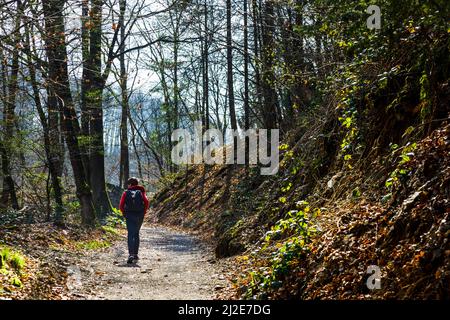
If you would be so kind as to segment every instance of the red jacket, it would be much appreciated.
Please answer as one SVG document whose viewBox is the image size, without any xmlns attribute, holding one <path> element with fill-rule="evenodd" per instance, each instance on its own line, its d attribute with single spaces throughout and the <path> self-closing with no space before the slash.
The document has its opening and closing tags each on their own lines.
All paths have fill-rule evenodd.
<svg viewBox="0 0 450 320">
<path fill-rule="evenodd" d="M 143 186 L 133 186 L 127 189 L 130 190 L 139 190 L 141 191 L 143 196 L 145 210 L 144 213 L 144 216 L 147 211 L 149 206 L 149 201 L 146 195 L 145 190 Z M 119 208 L 123 215 L 124 211 L 125 202 L 126 194 L 126 190 L 122 195 L 120 202 Z"/>
</svg>

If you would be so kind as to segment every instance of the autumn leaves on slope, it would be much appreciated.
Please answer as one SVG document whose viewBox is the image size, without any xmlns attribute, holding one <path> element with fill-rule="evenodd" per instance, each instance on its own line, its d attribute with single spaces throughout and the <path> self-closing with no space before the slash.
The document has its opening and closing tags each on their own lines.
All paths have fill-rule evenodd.
<svg viewBox="0 0 450 320">
<path fill-rule="evenodd" d="M 305 216 L 310 231 L 309 238 L 298 249 L 293 244 L 300 235 L 286 229 L 284 234 L 265 239 L 268 231 L 275 229 L 281 224 L 300 220 L 287 220 L 286 210 L 296 210 L 288 203 L 295 203 L 295 198 L 302 194 L 296 186 L 283 185 L 282 179 L 263 179 L 257 175 L 246 175 L 244 168 L 222 167 L 196 167 L 179 176 L 155 197 L 154 212 L 157 221 L 195 229 L 202 235 L 215 241 L 219 257 L 239 254 L 231 258 L 238 266 L 230 277 L 236 290 L 223 297 L 318 298 L 365 299 L 376 298 L 424 299 L 429 298 L 448 298 L 450 248 L 448 242 L 450 224 L 448 207 L 450 174 L 449 143 L 450 126 L 444 125 L 417 143 L 393 149 L 390 155 L 377 157 L 370 164 L 344 171 L 331 171 L 317 182 L 306 200 L 298 202 L 298 211 L 308 208 Z M 382 290 L 370 291 L 366 285 L 368 265 L 378 265 L 382 272 Z"/>
</svg>

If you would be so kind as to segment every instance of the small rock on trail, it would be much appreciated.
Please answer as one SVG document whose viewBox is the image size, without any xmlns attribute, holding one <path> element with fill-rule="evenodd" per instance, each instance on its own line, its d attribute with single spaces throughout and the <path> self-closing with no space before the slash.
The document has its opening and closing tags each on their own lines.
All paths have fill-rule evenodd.
<svg viewBox="0 0 450 320">
<path fill-rule="evenodd" d="M 145 226 L 141 229 L 140 238 L 139 262 L 132 265 L 126 265 L 127 247 L 125 238 L 107 250 L 102 252 L 90 253 L 79 263 L 94 271 L 84 276 L 82 294 L 87 299 L 116 299 L 177 300 L 192 299 L 196 300 L 213 299 L 219 287 L 226 287 L 226 280 L 222 277 L 216 277 L 220 270 L 220 263 L 212 264 L 207 261 L 214 260 L 213 251 L 193 236 L 180 232 L 157 226 Z"/>
</svg>

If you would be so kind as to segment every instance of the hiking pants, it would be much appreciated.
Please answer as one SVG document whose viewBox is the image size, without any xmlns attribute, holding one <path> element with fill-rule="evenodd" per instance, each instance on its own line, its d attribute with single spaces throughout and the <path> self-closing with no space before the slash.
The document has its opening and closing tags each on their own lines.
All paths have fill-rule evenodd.
<svg viewBox="0 0 450 320">
<path fill-rule="evenodd" d="M 138 255 L 139 246 L 140 238 L 139 240 L 139 235 L 140 229 L 142 225 L 144 217 L 144 214 L 130 213 L 126 213 L 125 215 L 128 234 L 128 247 L 129 255 Z"/>
</svg>

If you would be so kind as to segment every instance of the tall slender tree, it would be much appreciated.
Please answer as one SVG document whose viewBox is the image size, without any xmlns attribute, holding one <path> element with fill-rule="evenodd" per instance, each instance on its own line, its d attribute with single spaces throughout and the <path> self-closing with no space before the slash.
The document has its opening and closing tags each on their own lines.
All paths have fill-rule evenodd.
<svg viewBox="0 0 450 320">
<path fill-rule="evenodd" d="M 260 13 L 260 8 L 258 5 L 257 0 L 252 0 L 252 6 L 253 28 L 253 47 L 254 53 L 253 51 L 254 76 L 255 90 L 254 95 L 256 96 L 254 109 L 259 109 L 262 105 L 261 78 L 260 67 L 261 62 L 260 61 L 260 50 L 259 50 L 261 42 L 260 39 L 260 16 L 259 11 Z"/>
<path fill-rule="evenodd" d="M 54 103 L 50 102 L 48 105 L 48 117 L 46 116 L 40 96 L 40 89 L 38 85 L 37 74 L 35 64 L 33 60 L 35 53 L 34 44 L 32 49 L 30 33 L 30 28 L 27 19 L 24 22 L 26 33 L 24 47 L 26 54 L 27 52 L 26 58 L 29 74 L 29 78 L 32 88 L 34 101 L 43 130 L 44 146 L 45 153 L 52 186 L 55 203 L 55 224 L 63 224 L 64 214 L 63 216 L 64 209 L 62 197 L 61 172 L 60 168 L 61 166 L 60 142 L 58 138 L 59 135 L 58 122 L 53 120 L 58 119 L 58 110 L 53 110 Z M 48 99 L 54 101 L 56 98 L 53 92 L 51 92 L 49 87 L 49 92 Z M 51 212 L 48 213 L 50 216 Z"/>
<path fill-rule="evenodd" d="M 209 103 L 209 40 L 208 17 L 208 9 L 207 0 L 205 0 L 204 3 L 204 27 L 203 25 L 204 32 L 203 36 L 204 40 L 203 49 L 204 49 L 203 56 L 203 91 L 204 111 L 205 115 L 204 116 L 205 122 L 204 124 L 205 130 L 208 130 L 210 126 Z"/>
<path fill-rule="evenodd" d="M 278 99 L 275 87 L 275 76 L 273 68 L 274 62 L 274 34 L 275 30 L 274 11 L 274 4 L 273 0 L 266 0 L 264 8 L 263 18 L 262 39 L 262 53 L 261 51 L 262 59 L 262 79 L 261 83 L 263 99 L 263 115 L 265 128 L 270 129 L 276 128 L 279 121 L 279 113 L 277 112 L 278 106 Z"/>
<path fill-rule="evenodd" d="M 120 6 L 120 10 L 119 21 L 121 45 L 120 50 L 120 75 L 121 97 L 121 105 L 122 109 L 120 131 L 120 172 L 119 183 L 125 188 L 130 173 L 129 147 L 128 144 L 128 124 L 129 102 L 127 83 L 127 73 L 125 61 L 125 38 L 126 34 L 125 29 L 125 22 L 126 0 L 120 0 L 119 4 Z"/>
<path fill-rule="evenodd" d="M 227 50 L 227 77 L 228 97 L 230 117 L 230 123 L 233 130 L 237 129 L 236 113 L 235 108 L 234 83 L 233 76 L 233 57 L 232 34 L 232 26 L 231 22 L 232 14 L 232 9 L 231 0 L 226 0 L 227 18 L 227 34 L 226 38 Z"/>
<path fill-rule="evenodd" d="M 249 93 L 249 59 L 248 36 L 248 0 L 243 0 L 244 30 L 244 80 L 244 126 L 245 130 L 248 130 L 250 126 Z M 247 136 L 245 139 L 245 162 L 248 166 L 249 160 L 249 140 Z"/>
</svg>

